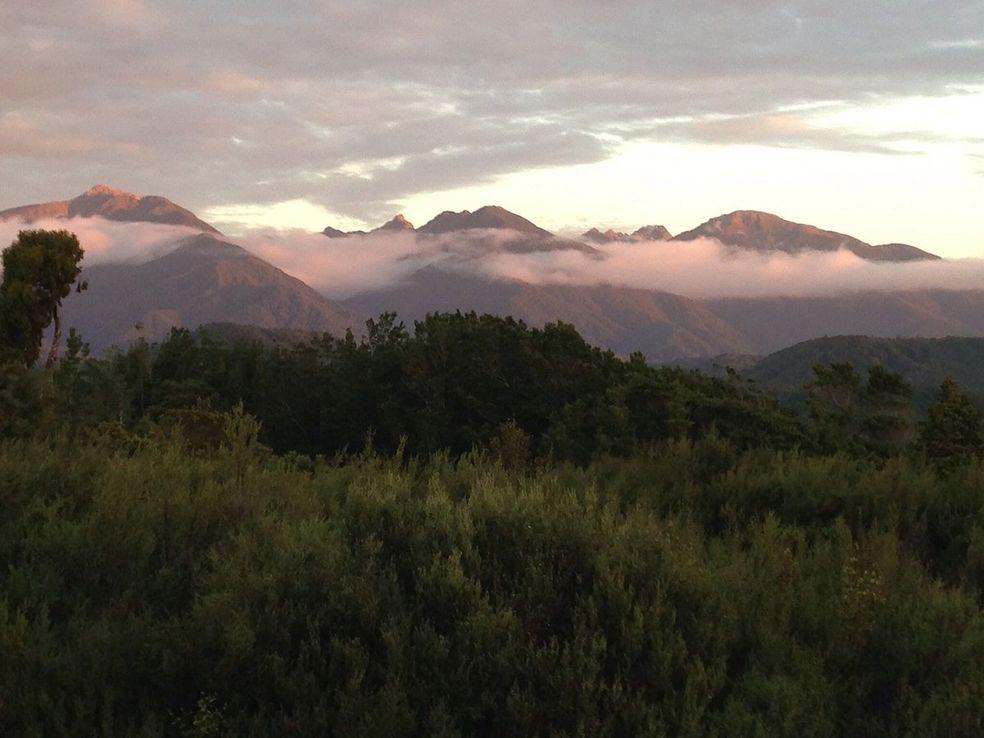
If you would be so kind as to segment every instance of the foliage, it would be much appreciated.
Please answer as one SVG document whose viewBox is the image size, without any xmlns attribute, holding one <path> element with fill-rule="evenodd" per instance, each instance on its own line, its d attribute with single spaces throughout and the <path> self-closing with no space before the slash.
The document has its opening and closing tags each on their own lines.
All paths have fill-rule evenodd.
<svg viewBox="0 0 984 738">
<path fill-rule="evenodd" d="M 828 366 L 818 365 L 814 367 L 814 378 L 806 387 L 811 417 L 815 424 L 820 447 L 827 450 L 848 450 L 871 453 L 883 457 L 897 454 L 910 446 L 914 438 L 911 414 L 912 387 L 899 376 L 879 365 L 869 367 L 867 382 L 863 383 L 851 363 L 835 363 Z"/>
<path fill-rule="evenodd" d="M 54 321 L 56 325 L 50 358 L 56 357 L 60 335 L 59 310 L 62 301 L 70 292 L 81 270 L 80 264 L 83 251 L 76 236 L 66 231 L 27 230 L 19 233 L 18 237 L 2 254 L 3 280 L 0 284 L 0 349 L 15 352 L 27 366 L 33 365 L 38 358 L 45 329 Z"/>
<path fill-rule="evenodd" d="M 73 736 L 363 735 L 368 736 L 977 736 L 984 733 L 984 478 L 979 415 L 958 386 L 945 382 L 913 444 L 911 388 L 896 374 L 873 366 L 864 382 L 849 363 L 816 368 L 810 419 L 796 416 L 732 372 L 722 379 L 621 358 L 587 345 L 570 325 L 533 328 L 507 318 L 450 313 L 430 316 L 409 330 L 391 314 L 369 322 L 365 338 L 324 336 L 297 345 L 176 330 L 158 347 L 140 342 L 106 360 L 91 357 L 81 337 L 70 332 L 66 356 L 50 368 L 32 371 L 18 358 L 0 369 L 0 735 Z"/>
<path fill-rule="evenodd" d="M 141 342 L 105 361 L 94 359 L 75 346 L 57 367 L 58 425 L 76 427 L 115 419 L 136 430 L 167 417 L 176 422 L 183 413 L 191 420 L 197 406 L 223 412 L 240 404 L 261 423 L 261 441 L 277 452 L 328 456 L 363 449 L 368 438 L 377 452 L 392 455 L 402 443 L 411 454 L 427 454 L 445 450 L 456 456 L 504 440 L 500 434 L 509 423 L 526 438 L 527 455 L 568 459 L 584 464 L 597 454 L 629 454 L 651 442 L 684 437 L 699 438 L 713 429 L 740 447 L 755 445 L 791 448 L 812 442 L 803 421 L 779 409 L 774 400 L 748 386 L 677 369 L 650 367 L 638 356 L 625 360 L 588 345 L 571 326 L 557 323 L 538 329 L 508 318 L 457 313 L 433 315 L 415 324 L 412 333 L 391 314 L 369 322 L 364 340 L 323 336 L 303 344 L 285 345 L 246 339 L 222 342 L 208 333 L 176 329 L 157 347 Z"/>
<path fill-rule="evenodd" d="M 915 461 L 885 465 L 846 456 L 822 457 L 758 449 L 738 452 L 722 439 L 668 441 L 629 458 L 600 458 L 583 468 L 558 463 L 513 471 L 481 454 L 401 460 L 369 454 L 337 463 L 270 457 L 255 451 L 255 424 L 233 412 L 222 445 L 193 455 L 167 436 L 144 440 L 136 451 L 109 452 L 91 440 L 0 444 L 0 573 L 0 733 L 11 735 L 812 735 L 980 736 L 984 711 L 984 619 L 981 608 L 984 549 L 984 466 L 975 462 L 944 477 Z"/>
<path fill-rule="evenodd" d="M 937 401 L 929 409 L 926 420 L 921 429 L 921 440 L 928 456 L 942 463 L 948 463 L 984 453 L 984 432 L 979 411 L 969 396 L 959 388 L 952 379 L 946 379 L 941 385 Z"/>
<path fill-rule="evenodd" d="M 984 398 L 984 338 L 951 336 L 943 338 L 885 338 L 866 336 L 833 336 L 809 340 L 778 351 L 744 368 L 742 374 L 775 391 L 796 399 L 796 390 L 811 379 L 813 367 L 818 364 L 851 363 L 860 373 L 877 364 L 900 375 L 914 387 L 916 407 L 923 411 L 932 400 L 936 390 L 947 377 L 951 377 L 975 397 L 980 405 Z"/>
</svg>

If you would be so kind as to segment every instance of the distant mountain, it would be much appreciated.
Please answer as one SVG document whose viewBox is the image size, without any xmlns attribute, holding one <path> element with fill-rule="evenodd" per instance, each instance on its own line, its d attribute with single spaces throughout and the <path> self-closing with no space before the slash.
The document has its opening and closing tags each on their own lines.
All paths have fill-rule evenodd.
<svg viewBox="0 0 984 738">
<path fill-rule="evenodd" d="M 660 241 L 672 240 L 672 235 L 668 229 L 661 225 L 648 225 L 640 228 L 633 232 L 630 236 L 635 240 Z"/>
<path fill-rule="evenodd" d="M 65 306 L 65 326 L 78 328 L 97 351 L 142 336 L 157 339 L 175 325 L 193 328 L 206 323 L 252 324 L 264 330 L 341 333 L 362 324 L 360 316 L 395 310 L 407 322 L 432 312 L 460 309 L 514 316 L 534 325 L 560 320 L 574 324 L 591 342 L 625 354 L 639 349 L 653 362 L 708 356 L 750 365 L 750 356 L 765 355 L 818 336 L 852 334 L 880 337 L 911 336 L 984 336 L 984 290 L 947 291 L 941 289 L 891 293 L 873 292 L 817 297 L 785 297 L 694 299 L 664 292 L 613 285 L 539 285 L 518 280 L 481 278 L 482 260 L 490 254 L 576 250 L 600 261 L 606 254 L 589 243 L 668 239 L 669 233 L 661 226 L 647 226 L 632 233 L 590 231 L 580 240 L 564 239 L 501 207 L 487 206 L 473 212 L 443 212 L 418 230 L 400 215 L 373 232 L 413 233 L 431 263 L 396 284 L 349 298 L 340 306 L 291 276 L 224 239 L 194 214 L 160 197 L 141 197 L 98 185 L 75 199 L 5 210 L 0 217 L 25 219 L 103 216 L 107 219 L 190 225 L 203 233 L 180 243 L 169 253 L 144 263 L 106 264 L 85 267 L 90 291 L 71 295 Z M 873 260 L 892 261 L 936 257 L 904 244 L 869 245 L 851 237 L 785 221 L 772 215 L 743 211 L 720 217 L 677 237 L 684 241 L 700 237 L 716 238 L 732 247 L 795 253 L 845 248 Z M 353 234 L 327 227 L 325 234 L 337 238 Z"/>
<path fill-rule="evenodd" d="M 706 300 L 706 304 L 715 314 L 749 338 L 751 353 L 767 354 L 809 339 L 832 335 L 865 335 L 877 337 L 911 337 L 984 336 L 984 289 L 957 291 L 934 289 L 928 290 L 896 292 L 877 291 L 826 296 L 801 297 L 722 298 Z"/>
<path fill-rule="evenodd" d="M 22 206 L 0 211 L 0 221 L 19 219 L 27 223 L 43 219 L 99 216 L 109 220 L 131 222 L 150 222 L 191 227 L 208 233 L 219 234 L 218 230 L 200 219 L 193 213 L 160 196 L 139 196 L 104 185 L 95 185 L 82 194 L 70 200 L 58 201 Z"/>
<path fill-rule="evenodd" d="M 419 234 L 443 234 L 458 231 L 485 229 L 508 230 L 542 238 L 553 237 L 551 233 L 528 220 L 499 206 L 485 206 L 473 212 L 467 210 L 459 212 L 445 211 L 418 229 Z"/>
<path fill-rule="evenodd" d="M 341 238 L 355 236 L 365 236 L 371 234 L 409 232 L 413 232 L 416 228 L 402 214 L 398 214 L 391 220 L 379 227 L 367 232 L 363 230 L 343 231 L 330 226 L 325 228 L 321 233 L 330 238 Z"/>
<path fill-rule="evenodd" d="M 365 231 L 357 231 L 347 232 L 328 226 L 322 232 L 324 235 L 330 238 L 342 238 L 354 235 L 365 235 Z"/>
<path fill-rule="evenodd" d="M 373 232 L 411 232 L 415 230 L 413 224 L 405 218 L 402 214 L 398 214 L 391 220 L 374 230 Z"/>
<path fill-rule="evenodd" d="M 525 246 L 511 248 L 515 253 L 563 248 L 586 250 L 577 245 L 642 242 L 647 241 L 691 241 L 701 238 L 713 238 L 730 247 L 764 252 L 775 251 L 793 254 L 811 251 L 831 252 L 845 249 L 867 260 L 889 262 L 936 260 L 940 257 L 910 245 L 899 243 L 872 245 L 851 236 L 785 220 L 769 213 L 746 210 L 719 216 L 674 237 L 663 225 L 646 225 L 630 233 L 608 229 L 592 228 L 580 235 L 579 240 L 562 239 L 523 217 L 498 206 L 485 206 L 475 211 L 444 211 L 416 230 L 402 215 L 369 233 L 389 231 L 414 232 L 423 236 L 431 236 L 482 231 L 508 231 L 521 236 L 514 240 L 525 242 Z M 322 233 L 331 238 L 366 235 L 365 231 L 344 231 L 328 226 Z"/>
<path fill-rule="evenodd" d="M 868 336 L 835 336 L 809 340 L 770 354 L 745 370 L 744 374 L 757 382 L 779 388 L 799 388 L 812 378 L 812 370 L 815 365 L 839 362 L 848 362 L 861 372 L 874 365 L 880 365 L 903 376 L 906 380 L 918 387 L 935 388 L 947 377 L 951 377 L 969 391 L 984 395 L 984 338 L 964 337 L 922 338 L 876 338 Z"/>
<path fill-rule="evenodd" d="M 650 225 L 639 228 L 631 234 L 610 229 L 603 231 L 597 228 L 593 228 L 582 234 L 581 238 L 587 241 L 600 244 L 616 242 L 663 241 L 672 240 L 672 235 L 663 225 Z"/>
<path fill-rule="evenodd" d="M 722 354 L 761 356 L 821 335 L 862 334 L 882 337 L 907 336 L 940 337 L 950 335 L 984 336 L 984 290 L 969 291 L 929 290 L 893 293 L 873 292 L 815 297 L 786 297 L 695 299 L 662 292 L 611 285 L 540 285 L 514 280 L 485 279 L 463 270 L 432 265 L 389 287 L 357 295 L 341 303 L 357 313 L 370 315 L 394 309 L 406 320 L 418 319 L 430 312 L 460 309 L 514 316 L 535 325 L 557 320 L 572 323 L 592 342 L 622 353 L 640 350 L 652 361 L 666 361 L 694 357 L 716 357 Z"/>
<path fill-rule="evenodd" d="M 862 255 L 869 260 L 895 262 L 921 260 L 941 260 L 939 256 L 929 253 L 911 245 L 899 243 L 869 245 Z"/>
<path fill-rule="evenodd" d="M 142 336 L 150 340 L 162 337 L 174 326 L 195 328 L 203 324 L 227 322 L 270 328 L 325 332 L 341 336 L 348 327 L 358 328 L 361 321 L 307 285 L 246 251 L 211 234 L 203 234 L 185 240 L 173 251 L 143 264 L 101 264 L 85 268 L 84 272 L 90 286 L 87 292 L 70 294 L 65 303 L 63 323 L 67 326 L 77 328 L 95 350 L 101 351 L 115 344 L 123 345 Z"/>
<path fill-rule="evenodd" d="M 795 254 L 805 251 L 835 251 L 839 249 L 846 249 L 865 259 L 876 261 L 896 261 L 935 260 L 939 257 L 912 246 L 901 244 L 890 244 L 873 246 L 850 236 L 784 220 L 772 214 L 755 211 L 738 211 L 714 218 L 694 229 L 676 236 L 675 240 L 689 241 L 701 238 L 713 238 L 728 246 L 759 251 L 778 251 Z"/>
<path fill-rule="evenodd" d="M 63 325 L 78 329 L 95 351 L 102 351 L 114 344 L 124 345 L 141 336 L 150 340 L 160 338 L 175 326 L 195 328 L 202 324 L 227 323 L 256 326 L 262 329 L 326 332 L 341 336 L 349 327 L 358 329 L 362 321 L 299 280 L 236 245 L 224 240 L 216 229 L 187 210 L 162 197 L 136 195 L 99 184 L 74 199 L 13 208 L 0 213 L 0 219 L 19 219 L 28 222 L 43 218 L 99 217 L 117 221 L 159 223 L 192 227 L 203 233 L 175 243 L 173 250 L 143 263 L 106 263 L 83 266 L 89 290 L 69 295 L 63 309 Z"/>
<path fill-rule="evenodd" d="M 343 306 L 357 313 L 371 315 L 393 310 L 405 321 L 419 320 L 431 312 L 466 310 L 512 316 L 537 326 L 559 320 L 574 324 L 587 340 L 625 355 L 639 350 L 653 360 L 747 350 L 747 339 L 698 301 L 672 294 L 608 285 L 589 286 L 535 285 L 516 280 L 505 281 L 491 280 L 461 272 L 431 266 L 420 270 L 399 284 L 377 291 L 357 295 L 342 302 Z"/>
</svg>

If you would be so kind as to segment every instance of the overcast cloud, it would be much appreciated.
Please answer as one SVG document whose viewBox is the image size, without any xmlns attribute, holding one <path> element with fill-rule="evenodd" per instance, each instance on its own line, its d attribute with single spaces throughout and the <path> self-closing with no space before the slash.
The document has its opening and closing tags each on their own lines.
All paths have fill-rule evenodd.
<svg viewBox="0 0 984 738">
<path fill-rule="evenodd" d="M 811 124 L 811 105 L 849 105 L 917 95 L 948 95 L 984 80 L 984 4 L 978 0 L 844 1 L 623 0 L 454 2 L 369 0 L 340 2 L 180 0 L 47 0 L 0 3 L 0 207 L 73 195 L 100 180 L 140 193 L 162 193 L 197 211 L 228 203 L 270 203 L 303 198 L 346 216 L 373 221 L 392 214 L 396 203 L 412 194 L 486 182 L 497 175 L 539 167 L 601 161 L 625 140 L 655 140 L 742 143 L 887 153 L 912 150 L 936 135 L 920 129 L 877 136 Z"/>
</svg>

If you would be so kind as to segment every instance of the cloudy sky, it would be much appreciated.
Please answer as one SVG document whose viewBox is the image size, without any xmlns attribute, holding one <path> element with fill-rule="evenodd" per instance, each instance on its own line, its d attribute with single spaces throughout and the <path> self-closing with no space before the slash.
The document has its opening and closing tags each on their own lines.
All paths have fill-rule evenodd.
<svg viewBox="0 0 984 738">
<path fill-rule="evenodd" d="M 501 204 L 553 229 L 662 223 L 679 232 L 722 212 L 750 207 L 849 233 L 872 242 L 905 241 L 948 256 L 984 256 L 984 4 L 979 0 L 798 0 L 645 0 L 444 2 L 375 0 L 336 2 L 173 0 L 47 0 L 40 2 L 0 2 L 0 207 L 73 196 L 98 181 L 142 194 L 163 194 L 233 233 L 252 225 L 311 228 L 374 225 L 400 211 L 421 222 L 441 210 Z"/>
</svg>

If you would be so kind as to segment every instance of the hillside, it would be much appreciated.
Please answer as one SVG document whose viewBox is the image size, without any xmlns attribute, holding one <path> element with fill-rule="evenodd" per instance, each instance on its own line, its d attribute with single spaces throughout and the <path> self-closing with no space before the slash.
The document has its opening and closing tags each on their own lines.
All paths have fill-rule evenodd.
<svg viewBox="0 0 984 738">
<path fill-rule="evenodd" d="M 149 340 L 161 337 L 174 326 L 194 328 L 206 323 L 229 322 L 272 328 L 324 332 L 340 335 L 349 327 L 359 327 L 361 321 L 305 284 L 237 246 L 207 234 L 185 240 L 179 248 L 154 260 L 140 264 L 104 264 L 86 268 L 89 291 L 70 295 L 65 304 L 64 325 L 77 328 L 96 351 L 143 336 Z"/>
<path fill-rule="evenodd" d="M 942 337 L 950 335 L 984 336 L 984 290 L 955 291 L 938 289 L 901 292 L 886 292 L 878 291 L 814 297 L 777 297 L 713 299 L 705 302 L 708 308 L 721 319 L 748 338 L 751 353 L 764 355 L 809 339 L 833 335 L 865 335 L 877 337 Z"/>
<path fill-rule="evenodd" d="M 816 297 L 697 299 L 657 291 L 618 286 L 538 285 L 517 280 L 491 280 L 459 271 L 430 266 L 392 286 L 350 297 L 342 303 L 356 313 L 371 315 L 393 310 L 408 321 L 436 311 L 473 310 L 517 317 L 533 325 L 559 320 L 573 324 L 588 340 L 622 354 L 640 350 L 653 362 L 695 357 L 713 357 L 723 354 L 765 355 L 803 341 L 827 335 L 854 334 L 881 337 L 908 336 L 940 337 L 950 335 L 984 336 L 984 290 L 962 292 L 942 290 L 891 293 L 877 292 Z"/>
<path fill-rule="evenodd" d="M 535 327 L 559 320 L 573 324 L 588 341 L 625 355 L 639 350 L 652 360 L 747 350 L 747 339 L 698 301 L 672 294 L 607 285 L 585 287 L 558 285 L 535 285 L 520 281 L 495 281 L 429 266 L 392 287 L 355 296 L 342 302 L 345 307 L 359 314 L 373 315 L 393 310 L 405 321 L 419 320 L 429 313 L 460 310 L 516 317 Z"/>
<path fill-rule="evenodd" d="M 832 336 L 806 341 L 766 356 L 744 371 L 744 375 L 762 384 L 780 388 L 800 387 L 811 378 L 813 365 L 847 361 L 862 371 L 873 365 L 880 365 L 901 375 L 914 386 L 936 388 L 945 378 L 950 377 L 971 392 L 984 396 L 984 338 L 953 337 L 937 338 L 877 338 L 866 336 Z"/>
</svg>

